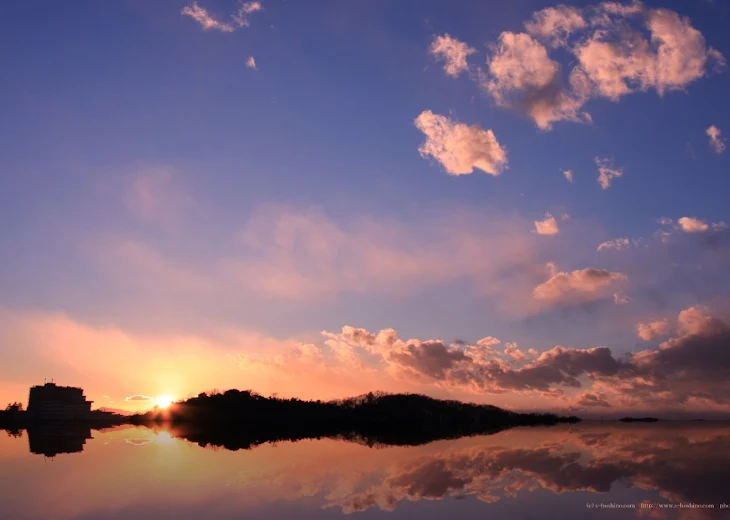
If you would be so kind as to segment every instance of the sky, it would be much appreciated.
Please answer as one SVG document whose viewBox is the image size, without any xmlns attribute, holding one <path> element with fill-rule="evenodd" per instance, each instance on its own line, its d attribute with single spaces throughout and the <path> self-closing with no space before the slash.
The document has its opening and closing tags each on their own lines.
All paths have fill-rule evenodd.
<svg viewBox="0 0 730 520">
<path fill-rule="evenodd" d="M 135 410 L 153 405 L 157 396 L 180 398 L 215 389 L 252 389 L 263 394 L 328 400 L 372 391 L 415 392 L 518 409 L 610 414 L 649 410 L 678 414 L 730 414 L 730 215 L 728 211 L 730 110 L 727 105 L 730 7 L 729 1 L 605 3 L 380 1 L 172 1 L 54 2 L 30 0 L 0 5 L 0 143 L 0 402 L 26 401 L 29 386 L 48 380 L 83 387 L 95 406 Z"/>
</svg>

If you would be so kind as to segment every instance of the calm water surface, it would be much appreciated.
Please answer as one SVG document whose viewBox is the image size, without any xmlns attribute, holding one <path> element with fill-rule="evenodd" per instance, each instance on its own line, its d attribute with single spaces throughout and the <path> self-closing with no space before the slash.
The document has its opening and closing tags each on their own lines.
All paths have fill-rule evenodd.
<svg viewBox="0 0 730 520">
<path fill-rule="evenodd" d="M 0 435 L 0 518 L 13 520 L 32 519 L 299 519 L 356 518 L 421 519 L 670 518 L 693 519 L 730 517 L 728 510 L 720 511 L 720 503 L 730 504 L 730 423 L 666 423 L 650 424 L 592 423 L 544 428 L 516 428 L 493 435 L 434 442 L 424 446 L 374 448 L 337 440 L 317 440 L 264 445 L 248 450 L 207 449 L 175 437 L 173 432 L 126 426 L 104 431 L 66 433 L 22 432 L 21 436 Z M 660 509 L 657 504 L 714 504 L 715 509 Z M 634 509 L 600 508 L 600 504 L 634 505 Z M 653 509 L 640 509 L 640 503 L 657 503 Z"/>
</svg>

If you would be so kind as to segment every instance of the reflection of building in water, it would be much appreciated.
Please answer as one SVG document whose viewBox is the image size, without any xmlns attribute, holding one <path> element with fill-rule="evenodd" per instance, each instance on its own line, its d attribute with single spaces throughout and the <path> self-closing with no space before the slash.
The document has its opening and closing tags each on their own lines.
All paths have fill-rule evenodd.
<svg viewBox="0 0 730 520">
<path fill-rule="evenodd" d="M 83 451 L 86 440 L 92 438 L 90 428 L 82 424 L 57 422 L 51 426 L 31 427 L 27 430 L 29 442 L 29 448 L 31 453 L 44 455 L 50 457 L 63 453 L 75 453 Z"/>
<path fill-rule="evenodd" d="M 31 387 L 30 392 L 27 412 L 32 420 L 62 420 L 87 418 L 90 414 L 92 401 L 86 400 L 82 388 L 57 386 L 53 383 L 45 383 L 47 384 Z"/>
</svg>

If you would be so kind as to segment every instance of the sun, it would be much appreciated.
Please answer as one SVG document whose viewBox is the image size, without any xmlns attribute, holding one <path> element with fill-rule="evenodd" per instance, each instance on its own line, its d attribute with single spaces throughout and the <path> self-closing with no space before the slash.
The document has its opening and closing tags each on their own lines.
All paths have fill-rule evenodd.
<svg viewBox="0 0 730 520">
<path fill-rule="evenodd" d="M 175 398 L 169 395 L 163 395 L 161 396 L 156 396 L 155 400 L 156 404 L 157 407 L 162 408 L 166 408 L 170 406 L 175 400 Z"/>
</svg>

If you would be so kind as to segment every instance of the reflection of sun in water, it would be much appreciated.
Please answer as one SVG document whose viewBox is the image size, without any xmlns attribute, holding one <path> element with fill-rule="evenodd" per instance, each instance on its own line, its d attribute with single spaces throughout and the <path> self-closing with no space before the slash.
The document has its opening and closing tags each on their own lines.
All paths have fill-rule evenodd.
<svg viewBox="0 0 730 520">
<path fill-rule="evenodd" d="M 174 443 L 174 439 L 170 434 L 169 432 L 165 431 L 161 431 L 156 434 L 155 442 L 159 443 L 160 444 L 172 444 Z"/>
<path fill-rule="evenodd" d="M 156 406 L 160 408 L 166 408 L 170 406 L 174 401 L 175 400 L 173 396 L 167 395 L 161 395 L 163 396 L 158 396 L 155 398 Z"/>
</svg>

